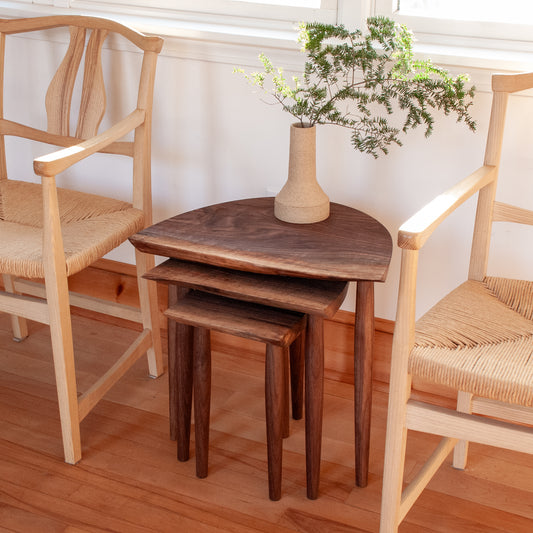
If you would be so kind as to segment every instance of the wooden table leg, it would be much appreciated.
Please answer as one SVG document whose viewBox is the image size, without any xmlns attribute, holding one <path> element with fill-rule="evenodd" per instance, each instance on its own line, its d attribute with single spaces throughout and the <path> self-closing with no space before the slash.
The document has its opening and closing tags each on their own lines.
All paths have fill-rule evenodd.
<svg viewBox="0 0 533 533">
<path fill-rule="evenodd" d="M 372 371 L 374 328 L 374 283 L 366 280 L 357 282 L 354 352 L 354 368 L 355 438 L 355 452 L 356 486 L 365 487 L 368 481 L 369 447 L 370 435 L 370 427 L 372 400 Z"/>
<path fill-rule="evenodd" d="M 283 424 L 282 437 L 285 438 L 289 437 L 290 433 L 290 388 L 290 352 L 289 347 L 282 347 L 283 375 L 282 374 L 283 391 L 283 412 L 282 416 Z"/>
<path fill-rule="evenodd" d="M 169 420 L 170 436 L 171 440 L 177 440 L 177 385 L 176 362 L 176 322 L 172 320 L 168 320 L 167 332 L 168 346 L 168 369 L 169 391 Z M 169 306 L 177 301 L 177 287 L 169 284 L 168 291 L 168 300 Z"/>
<path fill-rule="evenodd" d="M 284 419 L 283 415 L 287 405 L 284 393 L 284 358 L 286 354 L 281 347 L 267 344 L 266 351 L 265 382 L 265 399 L 267 431 L 269 498 L 274 501 L 280 500 L 281 495 L 282 465 L 282 443 Z"/>
<path fill-rule="evenodd" d="M 193 354 L 194 376 L 194 400 L 195 434 L 196 470 L 197 477 L 203 478 L 207 477 L 208 469 L 209 429 L 211 390 L 211 357 L 210 332 L 207 328 L 199 327 L 194 327 L 194 356 Z"/>
<path fill-rule="evenodd" d="M 291 392 L 292 414 L 293 419 L 298 420 L 302 419 L 303 413 L 304 370 L 304 343 L 305 339 L 303 333 L 290 345 L 290 374 Z"/>
<path fill-rule="evenodd" d="M 167 337 L 168 339 L 168 376 L 169 398 L 169 406 L 168 410 L 169 414 L 169 427 L 170 439 L 175 441 L 177 438 L 177 384 L 176 361 L 176 322 L 169 320 L 168 325 Z"/>
<path fill-rule="evenodd" d="M 305 420 L 306 442 L 307 490 L 307 498 L 316 499 L 318 495 L 320 472 L 322 430 L 324 371 L 324 344 L 323 321 L 322 317 L 309 315 L 306 333 L 305 346 Z"/>
<path fill-rule="evenodd" d="M 168 320 L 168 363 L 169 385 L 169 414 L 170 438 L 177 441 L 177 456 L 180 461 L 187 461 L 189 457 L 190 431 L 191 423 L 192 397 L 192 340 L 193 328 L 182 324 L 178 324 L 172 320 Z M 169 285 L 168 292 L 169 307 L 175 304 L 182 290 L 177 285 Z"/>
<path fill-rule="evenodd" d="M 176 388 L 175 396 L 171 403 L 174 407 L 175 411 L 172 415 L 177 427 L 176 432 L 178 460 L 183 461 L 188 461 L 189 455 L 192 402 L 193 370 L 193 334 L 194 328 L 183 324 L 176 324 L 175 330 L 176 348 L 175 367 L 176 378 L 173 380 Z"/>
</svg>

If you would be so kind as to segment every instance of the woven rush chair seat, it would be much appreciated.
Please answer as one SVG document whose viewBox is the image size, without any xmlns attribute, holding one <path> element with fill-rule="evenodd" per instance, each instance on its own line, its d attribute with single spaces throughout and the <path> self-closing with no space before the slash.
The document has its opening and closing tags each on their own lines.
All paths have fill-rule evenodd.
<svg viewBox="0 0 533 533">
<path fill-rule="evenodd" d="M 417 321 L 415 343 L 409 359 L 409 372 L 426 380 L 494 400 L 526 406 L 533 406 L 533 322 L 531 318 L 533 311 L 533 282 L 491 277 L 487 277 L 481 282 L 470 280 L 464 283 L 448 295 Z"/>
<path fill-rule="evenodd" d="M 68 276 L 80 271 L 125 241 L 127 237 L 143 228 L 144 224 L 144 214 L 141 210 L 133 208 L 129 203 L 100 196 L 67 189 L 58 188 L 58 198 L 67 272 Z M 44 269 L 42 259 L 43 222 L 42 203 L 42 188 L 40 184 L 11 180 L 7 180 L 0 184 L 0 233 L 3 237 L 0 241 L 0 272 L 27 278 L 44 278 Z"/>
</svg>

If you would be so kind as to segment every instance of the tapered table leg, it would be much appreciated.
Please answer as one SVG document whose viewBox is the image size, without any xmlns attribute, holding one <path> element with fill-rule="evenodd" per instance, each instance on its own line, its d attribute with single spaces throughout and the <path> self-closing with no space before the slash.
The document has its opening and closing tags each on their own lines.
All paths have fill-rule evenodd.
<svg viewBox="0 0 533 533">
<path fill-rule="evenodd" d="M 199 478 L 206 478 L 208 471 L 209 427 L 211 391 L 211 359 L 210 332 L 207 328 L 197 327 L 194 330 L 194 353 L 193 357 L 194 371 L 194 400 L 195 434 L 196 473 Z"/>
<path fill-rule="evenodd" d="M 282 377 L 283 389 L 283 403 L 282 418 L 283 422 L 282 427 L 282 437 L 285 438 L 289 437 L 290 433 L 290 367 L 290 352 L 289 347 L 283 347 L 282 350 L 283 373 Z"/>
<path fill-rule="evenodd" d="M 304 380 L 304 347 L 305 339 L 302 333 L 290 346 L 290 378 L 291 388 L 292 418 L 299 421 L 303 415 L 303 402 Z"/>
<path fill-rule="evenodd" d="M 370 439 L 370 425 L 372 401 L 372 371 L 374 328 L 374 282 L 360 281 L 357 283 L 356 304 L 356 315 L 354 349 L 354 373 L 355 433 L 355 452 L 356 486 L 365 487 L 368 481 L 369 447 Z"/>
<path fill-rule="evenodd" d="M 176 359 L 176 321 L 168 320 L 167 338 L 168 340 L 168 369 L 169 391 L 169 422 L 170 436 L 171 440 L 177 440 L 177 386 Z M 177 287 L 173 285 L 169 285 L 168 290 L 168 301 L 170 307 L 177 299 Z"/>
<path fill-rule="evenodd" d="M 265 397 L 267 432 L 268 464 L 269 498 L 274 501 L 280 500 L 281 495 L 282 465 L 282 444 L 284 420 L 284 412 L 287 408 L 287 399 L 284 393 L 284 355 L 283 348 L 267 344 L 266 351 L 265 384 Z"/>
<path fill-rule="evenodd" d="M 189 455 L 192 402 L 193 370 L 193 359 L 192 342 L 194 328 L 183 324 L 176 324 L 175 328 L 176 350 L 175 364 L 176 370 L 175 369 L 177 379 L 174 380 L 176 389 L 175 398 L 170 405 L 175 405 L 176 412 L 172 415 L 176 421 L 177 429 L 176 434 L 177 440 L 178 460 L 183 461 L 188 461 Z"/>
<path fill-rule="evenodd" d="M 309 315 L 306 333 L 305 348 L 305 415 L 306 449 L 307 485 L 307 498 L 316 499 L 318 495 L 320 472 L 323 404 L 324 350 L 323 318 Z"/>
<path fill-rule="evenodd" d="M 168 320 L 168 363 L 169 385 L 169 414 L 170 438 L 177 441 L 177 453 L 179 461 L 187 461 L 189 457 L 190 434 L 192 402 L 192 340 L 193 328 L 182 324 L 178 324 L 172 320 Z M 175 304 L 182 290 L 177 285 L 169 285 L 168 292 L 169 306 Z"/>
</svg>

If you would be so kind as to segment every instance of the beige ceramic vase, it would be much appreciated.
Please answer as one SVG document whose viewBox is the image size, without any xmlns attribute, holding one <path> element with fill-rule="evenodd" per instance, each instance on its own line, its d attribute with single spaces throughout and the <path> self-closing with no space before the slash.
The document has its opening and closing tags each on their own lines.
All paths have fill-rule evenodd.
<svg viewBox="0 0 533 533">
<path fill-rule="evenodd" d="M 275 198 L 275 217 L 286 222 L 302 224 L 318 222 L 328 218 L 330 210 L 329 198 L 321 188 L 316 179 L 316 126 L 308 127 L 302 127 L 300 123 L 291 124 L 288 179 L 284 186 Z"/>
</svg>

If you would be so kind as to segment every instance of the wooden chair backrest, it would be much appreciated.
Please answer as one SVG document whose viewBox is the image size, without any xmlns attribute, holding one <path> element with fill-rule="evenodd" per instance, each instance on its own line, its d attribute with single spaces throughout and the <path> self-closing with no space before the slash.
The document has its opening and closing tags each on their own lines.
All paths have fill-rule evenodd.
<svg viewBox="0 0 533 533">
<path fill-rule="evenodd" d="M 495 179 L 479 191 L 478 201 L 470 262 L 469 279 L 481 280 L 486 276 L 488 263 L 492 223 L 502 221 L 533 225 L 533 211 L 495 201 L 497 179 Z M 494 166 L 499 171 L 508 98 L 510 94 L 533 88 L 533 73 L 525 73 L 510 75 L 493 75 L 492 80 L 493 99 L 484 161 L 485 165 Z"/>
<path fill-rule="evenodd" d="M 143 35 L 119 23 L 105 19 L 81 16 L 51 16 L 24 19 L 0 20 L 0 181 L 7 178 L 6 158 L 4 136 L 11 135 L 62 147 L 69 147 L 96 134 L 106 108 L 106 100 L 101 55 L 103 44 L 107 36 L 114 33 L 126 39 L 142 53 L 142 62 L 137 96 L 136 109 L 143 113 L 144 120 L 135 130 L 134 141 L 117 141 L 104 148 L 102 152 L 129 156 L 133 158 L 133 205 L 145 212 L 146 225 L 151 223 L 151 201 L 150 166 L 152 101 L 157 57 L 162 48 L 163 40 L 159 37 Z M 66 54 L 50 84 L 45 100 L 47 119 L 47 131 L 39 129 L 5 119 L 4 111 L 4 97 L 6 36 L 53 29 L 62 27 L 69 29 L 70 41 Z M 79 114 L 74 135 L 69 131 L 72 95 L 84 53 L 85 57 Z"/>
<path fill-rule="evenodd" d="M 134 165 L 134 195 L 134 205 L 142 209 L 150 185 L 138 183 L 149 179 L 149 158 L 152 102 L 157 54 L 161 51 L 163 41 L 160 37 L 146 36 L 116 22 L 100 18 L 80 16 L 51 16 L 23 19 L 0 20 L 0 180 L 7 179 L 4 136 L 12 135 L 63 147 L 74 145 L 97 134 L 106 108 L 106 94 L 102 65 L 102 50 L 105 39 L 112 33 L 119 34 L 137 48 L 143 55 L 136 107 L 145 113 L 144 123 L 136 129 L 134 142 L 116 141 L 102 152 L 126 155 L 138 160 Z M 62 27 L 68 28 L 70 39 L 67 51 L 49 86 L 45 100 L 47 127 L 46 131 L 5 119 L 4 111 L 4 97 L 5 69 L 6 36 L 53 29 Z M 83 72 L 80 105 L 75 132 L 70 131 L 72 97 L 77 77 Z M 85 55 L 84 68 L 80 68 Z"/>
</svg>

